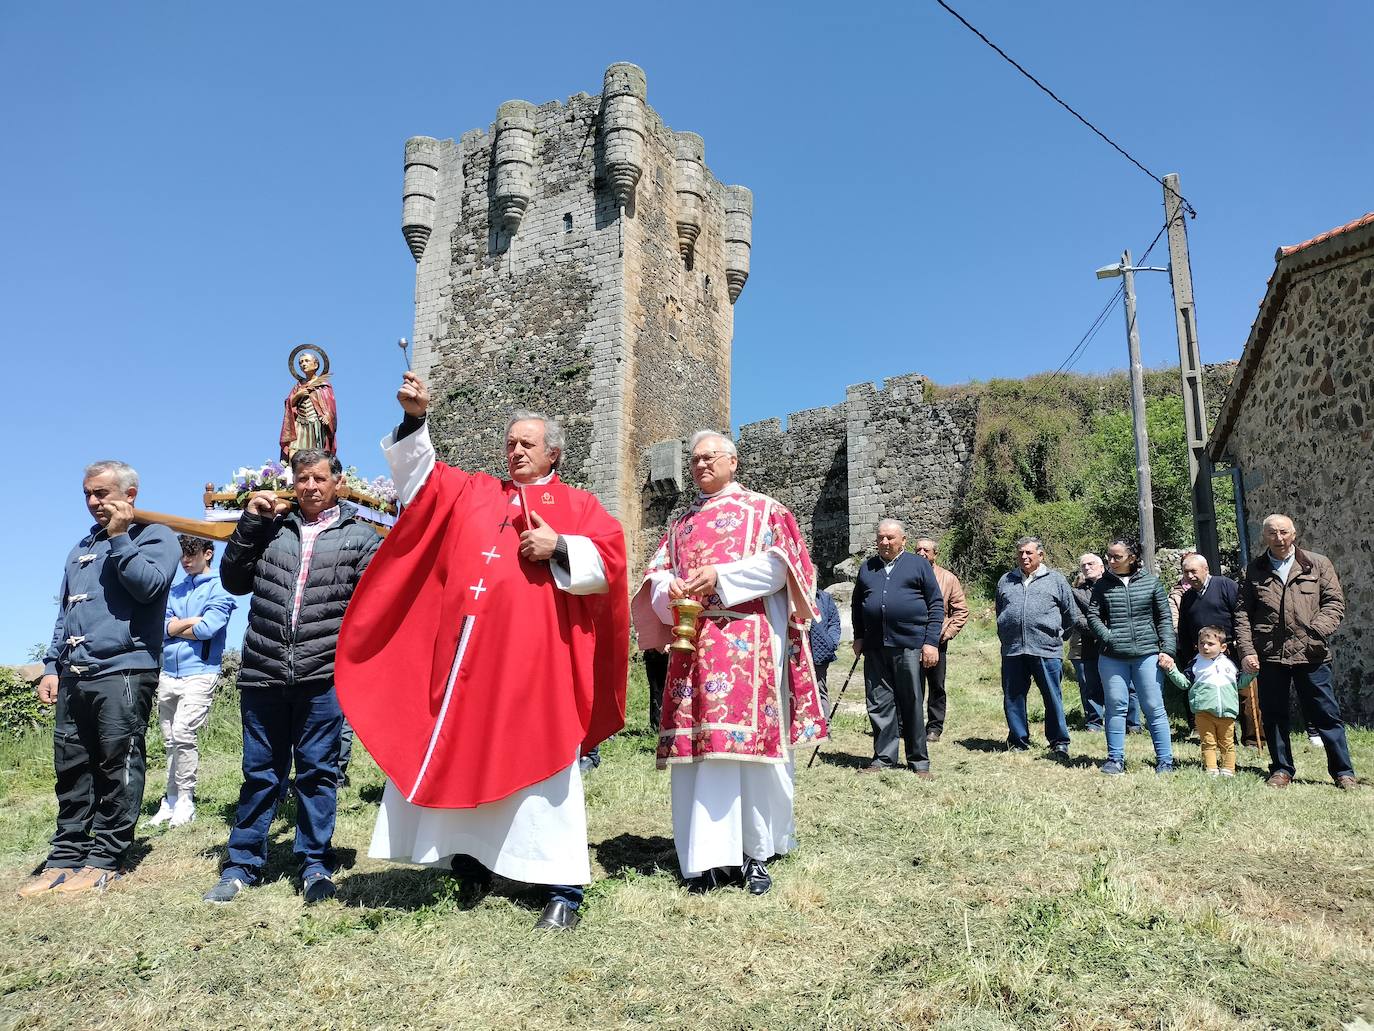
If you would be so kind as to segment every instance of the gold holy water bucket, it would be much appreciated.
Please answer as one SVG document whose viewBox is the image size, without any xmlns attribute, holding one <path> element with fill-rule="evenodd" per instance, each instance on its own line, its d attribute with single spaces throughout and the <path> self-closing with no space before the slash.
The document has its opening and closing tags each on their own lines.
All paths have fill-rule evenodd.
<svg viewBox="0 0 1374 1031">
<path fill-rule="evenodd" d="M 702 604 L 690 598 L 682 598 L 672 602 L 670 606 L 677 618 L 677 624 L 671 629 L 675 639 L 668 647 L 669 651 L 695 652 L 696 648 L 695 642 L 698 620 L 705 607 Z"/>
</svg>

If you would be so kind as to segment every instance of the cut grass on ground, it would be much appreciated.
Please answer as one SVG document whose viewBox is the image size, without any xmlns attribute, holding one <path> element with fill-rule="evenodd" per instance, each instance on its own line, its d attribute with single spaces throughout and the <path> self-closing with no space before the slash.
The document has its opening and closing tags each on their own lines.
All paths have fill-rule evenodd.
<svg viewBox="0 0 1374 1031">
<path fill-rule="evenodd" d="M 1094 768 L 1106 753 L 1101 735 L 1075 734 L 1073 765 L 1004 751 L 995 635 L 981 619 L 952 648 L 950 713 L 944 739 L 932 747 L 933 784 L 896 772 L 861 778 L 853 772 L 870 754 L 859 673 L 850 684 L 835 736 L 811 770 L 798 770 L 799 852 L 773 865 L 775 889 L 760 899 L 733 888 L 703 897 L 686 894 L 677 881 L 665 775 L 654 772 L 642 678 L 631 691 L 632 728 L 603 748 L 604 764 L 586 779 L 594 874 L 582 927 L 571 936 L 533 936 L 538 896 L 505 882 L 473 911 L 459 911 L 451 881 L 440 873 L 369 860 L 365 853 L 383 781 L 361 753 L 341 798 L 336 844 L 345 863 L 338 901 L 305 910 L 291 880 L 291 828 L 284 819 L 274 824 L 269 883 L 223 908 L 199 902 L 215 880 L 238 787 L 238 723 L 232 691 L 219 700 L 205 740 L 198 821 L 177 831 L 140 832 L 137 870 L 107 894 L 17 901 L 11 889 L 41 860 L 54 818 L 49 743 L 40 739 L 0 746 L 0 1005 L 0 1027 L 329 1028 L 401 1027 L 600 1028 L 650 1026 L 721 1031 L 734 1028 L 1156 1029 L 1329 1028 L 1374 1015 L 1374 789 L 1344 795 L 1329 784 L 1321 753 L 1298 742 L 1299 781 L 1282 793 L 1263 787 L 1261 755 L 1244 749 L 1235 781 L 1206 779 L 1182 723 L 1174 744 L 1183 770 L 1167 779 L 1148 771 L 1149 739 L 1129 739 L 1129 775 L 1108 780 Z M 145 813 L 154 811 L 165 772 L 154 730 Z M 1374 771 L 1374 733 L 1351 733 L 1357 769 Z M 844 654 L 830 672 L 833 694 L 850 666 Z"/>
</svg>

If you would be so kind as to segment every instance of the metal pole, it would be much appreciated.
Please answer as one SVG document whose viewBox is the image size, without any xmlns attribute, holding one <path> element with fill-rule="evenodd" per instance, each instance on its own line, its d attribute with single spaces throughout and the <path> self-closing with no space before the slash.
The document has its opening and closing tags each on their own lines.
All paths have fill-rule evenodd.
<svg viewBox="0 0 1374 1031">
<path fill-rule="evenodd" d="M 1131 255 L 1128 249 L 1122 255 L 1122 269 L 1125 315 L 1127 324 L 1132 415 L 1137 464 L 1138 519 L 1142 553 L 1140 557 L 1143 567 L 1152 572 L 1156 566 L 1156 550 L 1144 391 L 1144 376 L 1136 318 L 1136 303 Z"/>
<path fill-rule="evenodd" d="M 1164 201 L 1182 385 L 1187 443 L 1188 469 L 1196 549 L 1209 560 L 1213 572 L 1219 571 L 1219 550 L 1210 458 L 1207 453 L 1208 420 L 1202 382 L 1203 367 L 1200 359 L 1185 218 L 1177 173 L 1164 176 Z"/>
</svg>

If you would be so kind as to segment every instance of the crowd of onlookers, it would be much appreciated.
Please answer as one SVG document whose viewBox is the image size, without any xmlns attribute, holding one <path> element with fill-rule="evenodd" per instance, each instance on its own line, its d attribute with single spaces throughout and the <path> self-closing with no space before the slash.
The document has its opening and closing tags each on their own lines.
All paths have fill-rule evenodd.
<svg viewBox="0 0 1374 1031">
<path fill-rule="evenodd" d="M 134 521 L 137 474 L 121 462 L 98 462 L 87 469 L 82 487 L 95 524 L 67 556 L 59 614 L 37 693 L 56 708 L 54 745 L 58 814 L 52 852 L 21 894 L 102 888 L 117 876 L 132 839 L 142 800 L 146 725 L 155 704 L 168 754 L 167 788 L 151 824 L 181 825 L 195 818 L 196 737 L 209 712 L 235 594 L 253 596 L 239 682 L 244 729 L 244 784 L 229 845 L 225 879 L 251 885 L 261 877 L 270 822 L 289 785 L 298 801 L 297 852 L 308 902 L 332 896 L 330 837 L 350 736 L 333 691 L 333 659 L 343 610 L 380 540 L 337 500 L 338 457 L 313 451 L 294 454 L 296 505 L 255 495 L 235 532 L 218 575 L 212 571 L 213 545 Z M 1298 546 L 1294 521 L 1277 513 L 1263 521 L 1263 550 L 1233 580 L 1211 569 L 1204 555 L 1184 553 L 1178 586 L 1168 592 L 1131 539 L 1112 539 L 1102 555 L 1081 555 L 1074 585 L 1045 563 L 1045 548 L 1035 536 L 1016 541 L 1016 565 L 997 582 L 995 602 L 1008 749 L 1031 749 L 1027 695 L 1033 682 L 1044 702 L 1044 733 L 1051 757 L 1068 760 L 1071 736 L 1060 687 L 1067 640 L 1087 731 L 1106 735 L 1105 775 L 1126 772 L 1125 736 L 1134 730 L 1150 734 L 1157 774 L 1176 769 L 1166 690 L 1185 696 L 1208 774 L 1234 776 L 1237 739 L 1269 750 L 1269 786 L 1285 788 L 1296 774 L 1289 729 L 1290 696 L 1297 695 L 1310 740 L 1326 749 L 1328 774 L 1342 790 L 1357 784 L 1333 683 L 1329 643 L 1345 612 L 1340 582 L 1328 558 Z M 937 542 L 921 537 L 909 551 L 903 526 L 888 518 L 877 526 L 875 554 L 858 569 L 851 606 L 856 664 L 861 657 L 874 749 L 864 773 L 902 767 L 932 780 L 929 746 L 945 731 L 947 650 L 970 616 L 959 578 L 939 564 Z M 808 640 L 821 685 L 840 640 L 840 613 L 823 590 Z M 651 652 L 645 662 L 660 687 L 667 658 Z M 585 769 L 600 761 L 594 751 L 581 758 Z M 173 586 L 178 559 L 186 577 Z"/>
<path fill-rule="evenodd" d="M 1329 642 L 1345 612 L 1339 577 L 1327 557 L 1297 546 L 1296 526 L 1287 515 L 1273 514 L 1262 523 L 1263 551 L 1242 570 L 1238 581 L 1215 572 L 1201 553 L 1183 552 L 1177 587 L 1167 591 L 1133 540 L 1119 536 L 1101 554 L 1083 554 L 1074 584 L 1046 564 L 1043 543 L 1034 536 L 1016 541 L 1016 566 L 998 580 L 995 599 L 1008 749 L 1024 752 L 1032 747 L 1026 697 L 1033 682 L 1044 702 L 1044 734 L 1051 757 L 1068 760 L 1071 735 L 1061 690 L 1065 641 L 1078 686 L 1085 730 L 1106 735 L 1105 775 L 1121 775 L 1126 771 L 1125 739 L 1131 731 L 1150 734 L 1157 774 L 1176 770 L 1166 693 L 1174 691 L 1198 737 L 1207 774 L 1228 778 L 1236 772 L 1236 741 L 1269 750 L 1269 787 L 1284 788 L 1296 774 L 1288 724 L 1292 694 L 1296 694 L 1310 742 L 1325 749 L 1329 774 L 1338 788 L 1349 790 L 1357 784 L 1331 674 Z M 898 739 L 905 747 L 907 768 L 931 779 L 928 742 L 938 739 L 945 717 L 944 675 L 947 645 L 969 617 L 962 589 L 952 573 L 938 566 L 935 542 L 921 539 L 914 555 L 906 550 L 902 524 L 885 519 L 877 529 L 876 554 L 860 567 L 853 598 L 855 650 L 865 662 L 866 701 L 874 738 L 874 757 L 864 770 L 876 771 L 898 766 Z"/>
</svg>

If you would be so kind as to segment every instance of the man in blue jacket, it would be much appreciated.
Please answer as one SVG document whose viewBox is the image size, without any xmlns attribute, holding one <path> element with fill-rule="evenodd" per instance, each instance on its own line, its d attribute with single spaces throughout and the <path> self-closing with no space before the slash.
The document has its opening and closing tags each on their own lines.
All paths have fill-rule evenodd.
<svg viewBox="0 0 1374 1031">
<path fill-rule="evenodd" d="M 864 657 L 866 702 L 874 737 L 874 757 L 860 772 L 881 772 L 898 766 L 898 736 L 904 741 L 907 767 L 922 779 L 931 780 L 920 668 L 934 666 L 939 660 L 939 646 L 944 617 L 944 603 L 933 569 L 925 557 L 905 551 L 905 532 L 900 522 L 887 518 L 877 526 L 877 555 L 867 560 L 859 570 L 852 601 L 855 655 Z"/>
<path fill-rule="evenodd" d="M 821 618 L 812 623 L 809 632 L 809 643 L 822 706 L 829 712 L 827 681 L 828 670 L 834 659 L 841 639 L 842 630 L 838 607 L 829 592 L 823 589 L 817 589 L 817 605 Z"/>
<path fill-rule="evenodd" d="M 19 887 L 20 896 L 104 889 L 117 877 L 133 839 L 145 781 L 145 734 L 161 661 L 165 603 L 176 569 L 178 549 L 173 534 L 163 526 L 133 523 L 133 503 L 138 491 L 137 471 L 123 462 L 101 460 L 86 468 L 83 483 L 86 506 L 96 523 L 69 553 L 59 596 L 59 610 L 38 688 L 39 701 L 55 706 L 54 754 L 57 826 L 45 867 Z"/>
<path fill-rule="evenodd" d="M 149 821 L 150 827 L 169 822 L 174 828 L 195 819 L 194 794 L 198 764 L 197 736 L 208 716 L 226 642 L 228 622 L 236 603 L 220 583 L 219 576 L 210 569 L 215 547 L 210 541 L 184 535 L 179 538 L 182 553 L 181 566 L 187 575 L 171 589 L 167 604 L 163 664 L 157 695 L 158 715 L 168 758 L 167 790 L 158 811 Z"/>
<path fill-rule="evenodd" d="M 1018 566 L 999 579 L 996 594 L 996 617 L 1001 646 L 1004 711 L 1008 726 L 1008 748 L 1020 752 L 1030 748 L 1027 708 L 1027 696 L 1032 679 L 1038 687 L 1045 705 L 1045 735 L 1054 758 L 1068 758 L 1070 739 L 1060 690 L 1064 638 L 1077 619 L 1077 604 L 1065 576 L 1044 564 L 1044 547 L 1037 537 L 1023 537 L 1016 542 Z"/>
</svg>

